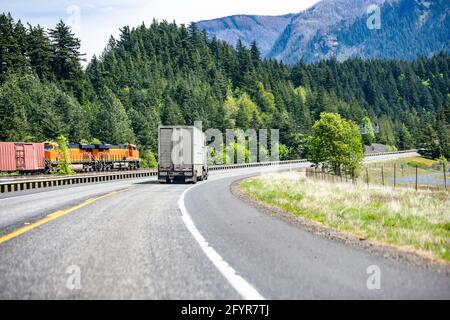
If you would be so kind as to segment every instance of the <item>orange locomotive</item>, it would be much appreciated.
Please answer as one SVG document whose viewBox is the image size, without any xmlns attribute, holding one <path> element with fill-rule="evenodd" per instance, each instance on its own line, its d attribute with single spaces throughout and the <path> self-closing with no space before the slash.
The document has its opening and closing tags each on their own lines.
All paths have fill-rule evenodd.
<svg viewBox="0 0 450 320">
<path fill-rule="evenodd" d="M 129 170 L 134 170 L 140 168 L 140 163 L 139 152 L 134 144 L 115 145 L 103 144 L 69 144 L 69 152 L 71 167 L 76 171 L 82 171 L 86 172 L 91 171 Z M 62 157 L 57 149 L 57 143 L 45 143 L 45 158 L 46 168 L 48 172 L 57 170 L 58 163 Z"/>
</svg>

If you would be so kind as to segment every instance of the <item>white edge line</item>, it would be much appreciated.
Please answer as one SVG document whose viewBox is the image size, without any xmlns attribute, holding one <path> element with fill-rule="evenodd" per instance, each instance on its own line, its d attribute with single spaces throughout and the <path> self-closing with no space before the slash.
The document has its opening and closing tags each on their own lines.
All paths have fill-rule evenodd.
<svg viewBox="0 0 450 320">
<path fill-rule="evenodd" d="M 181 212 L 183 221 L 188 229 L 200 246 L 202 250 L 209 259 L 220 272 L 228 281 L 233 288 L 246 300 L 265 300 L 265 298 L 243 278 L 216 252 L 214 248 L 210 246 L 203 236 L 201 235 L 187 211 L 184 202 L 185 194 L 196 186 L 192 186 L 183 192 L 178 201 L 178 205 Z"/>
</svg>

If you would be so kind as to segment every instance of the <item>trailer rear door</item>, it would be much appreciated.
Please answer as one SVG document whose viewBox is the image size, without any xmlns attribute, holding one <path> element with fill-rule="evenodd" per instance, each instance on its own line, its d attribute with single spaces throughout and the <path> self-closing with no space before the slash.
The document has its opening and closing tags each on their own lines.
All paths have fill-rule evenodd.
<svg viewBox="0 0 450 320">
<path fill-rule="evenodd" d="M 172 150 L 172 135 L 173 129 L 171 128 L 160 128 L 159 135 L 159 155 L 158 160 L 159 164 L 162 169 L 171 169 L 172 167 L 172 160 L 171 156 Z"/>
</svg>

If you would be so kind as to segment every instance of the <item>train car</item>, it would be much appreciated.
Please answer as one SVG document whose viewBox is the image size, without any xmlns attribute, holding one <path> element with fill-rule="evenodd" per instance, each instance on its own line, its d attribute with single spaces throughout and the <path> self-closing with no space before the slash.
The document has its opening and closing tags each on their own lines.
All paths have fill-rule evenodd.
<svg viewBox="0 0 450 320">
<path fill-rule="evenodd" d="M 98 171 L 104 171 L 122 169 L 122 170 L 126 169 L 131 170 L 139 169 L 140 165 L 139 151 L 138 151 L 136 146 L 132 144 L 113 145 L 105 144 L 100 145 L 96 145 L 93 151 L 94 157 L 97 161 L 97 167 Z"/>
<path fill-rule="evenodd" d="M 9 172 L 32 173 L 41 173 L 45 172 L 44 149 L 44 144 L 42 143 L 9 142 L 0 142 L 0 171 Z"/>
<path fill-rule="evenodd" d="M 135 145 L 129 144 L 120 145 L 98 144 L 94 145 L 90 144 L 69 144 L 70 166 L 76 171 L 84 172 L 95 171 L 126 170 L 134 170 L 140 168 L 140 163 L 139 152 Z M 61 158 L 60 154 L 55 143 L 45 143 L 45 157 L 48 169 L 49 167 L 51 171 L 56 171 L 59 162 Z"/>
<path fill-rule="evenodd" d="M 95 158 L 93 156 L 93 150 L 95 147 L 94 145 L 84 144 L 76 144 L 72 143 L 68 145 L 69 156 L 71 164 L 70 167 L 76 171 L 94 171 Z M 51 142 L 47 142 L 45 145 L 45 160 L 48 171 L 57 171 L 57 169 L 59 162 L 62 157 L 58 148 L 58 144 Z"/>
<path fill-rule="evenodd" d="M 122 170 L 135 170 L 140 168 L 140 156 L 136 146 L 132 144 L 113 145 L 105 144 L 77 144 L 71 143 L 68 147 L 70 163 L 71 168 L 79 172 L 99 171 Z M 58 171 L 58 165 L 62 158 L 57 144 L 53 142 L 37 143 L 11 142 L 0 142 L 0 172 L 7 172 L 34 173 L 49 173 Z"/>
</svg>

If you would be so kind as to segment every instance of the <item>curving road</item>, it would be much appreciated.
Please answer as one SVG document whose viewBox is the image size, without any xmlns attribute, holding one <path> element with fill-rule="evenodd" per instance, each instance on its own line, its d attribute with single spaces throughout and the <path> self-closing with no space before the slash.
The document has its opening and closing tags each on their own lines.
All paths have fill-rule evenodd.
<svg viewBox="0 0 450 320">
<path fill-rule="evenodd" d="M 228 188 L 232 182 L 243 177 L 276 168 L 249 168 L 211 173 L 210 180 L 196 185 L 160 185 L 152 178 L 109 182 L 0 195 L 0 298 L 5 299 L 77 299 L 81 298 L 96 299 L 230 299 L 253 298 L 281 299 L 350 298 L 450 298 L 450 278 L 446 276 L 391 260 L 308 233 L 262 213 L 232 196 Z M 378 265 L 381 272 L 381 290 L 368 290 L 366 285 L 367 275 L 366 270 L 369 265 Z M 27 227 L 26 231 L 6 241 L 5 238 L 20 227 Z M 75 275 L 81 286 L 71 286 Z M 46 224 L 39 224 L 42 219 L 50 219 Z"/>
</svg>

